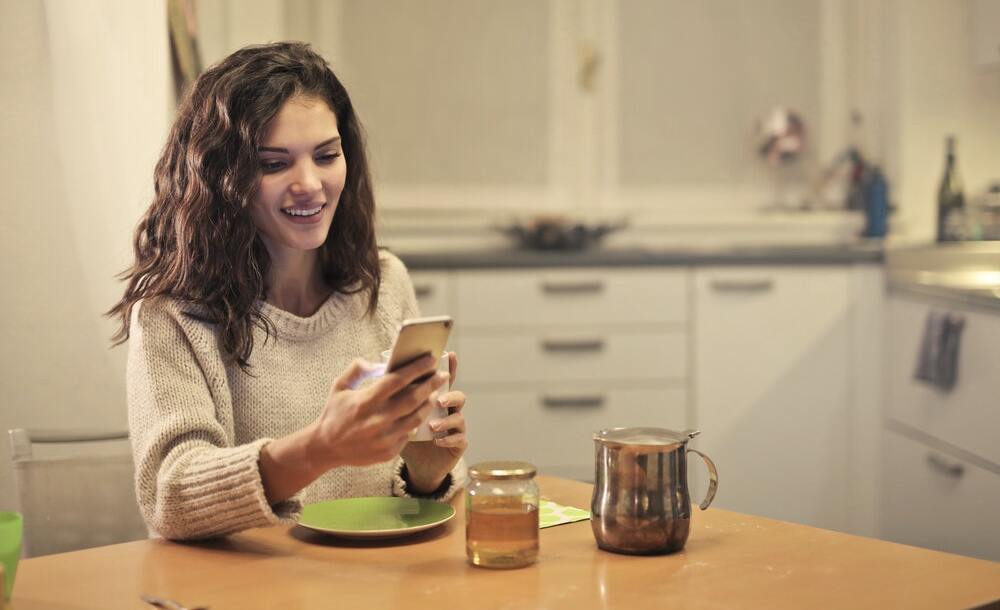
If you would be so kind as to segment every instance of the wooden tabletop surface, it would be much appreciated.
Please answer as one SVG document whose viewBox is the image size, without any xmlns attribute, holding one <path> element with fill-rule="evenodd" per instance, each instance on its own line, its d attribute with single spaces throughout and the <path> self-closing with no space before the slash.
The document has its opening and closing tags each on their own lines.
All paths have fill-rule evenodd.
<svg viewBox="0 0 1000 610">
<path fill-rule="evenodd" d="M 207 606 L 213 610 L 271 608 L 290 610 L 341 608 L 583 609 L 690 608 L 973 608 L 1000 600 L 1000 564 L 714 509 L 694 514 L 690 540 L 682 552 L 666 556 L 644 557 L 613 554 L 597 549 L 587 520 L 541 530 L 540 561 L 531 567 L 504 572 L 471 567 L 465 560 L 462 496 L 452 501 L 459 513 L 447 524 L 402 540 L 358 542 L 319 536 L 298 527 L 265 527 L 211 542 L 184 544 L 160 540 L 147 540 L 25 560 L 18 570 L 11 610 L 148 609 L 138 598 L 143 593 L 175 599 L 190 607 Z M 544 496 L 560 503 L 589 508 L 591 485 L 544 476 L 538 478 Z"/>
</svg>

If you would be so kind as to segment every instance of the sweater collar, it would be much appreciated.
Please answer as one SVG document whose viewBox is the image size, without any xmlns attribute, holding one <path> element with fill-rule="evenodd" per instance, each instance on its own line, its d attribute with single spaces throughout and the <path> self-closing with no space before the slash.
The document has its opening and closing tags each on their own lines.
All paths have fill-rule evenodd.
<svg viewBox="0 0 1000 610">
<path fill-rule="evenodd" d="M 345 313 L 349 311 L 354 295 L 334 291 L 323 303 L 315 313 L 307 317 L 302 317 L 281 309 L 263 300 L 259 301 L 260 312 L 272 322 L 279 337 L 289 339 L 307 339 L 326 332 L 336 325 L 338 318 L 342 318 Z"/>
</svg>

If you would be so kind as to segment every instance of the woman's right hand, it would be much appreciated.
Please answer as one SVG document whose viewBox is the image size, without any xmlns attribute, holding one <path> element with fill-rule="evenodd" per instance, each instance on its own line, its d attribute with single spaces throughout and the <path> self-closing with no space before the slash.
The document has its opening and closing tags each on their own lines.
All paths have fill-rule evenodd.
<svg viewBox="0 0 1000 610">
<path fill-rule="evenodd" d="M 448 381 L 448 372 L 436 373 L 437 359 L 427 356 L 393 372 L 386 374 L 364 389 L 354 389 L 355 384 L 369 373 L 373 365 L 363 360 L 355 360 L 333 383 L 322 413 L 312 424 L 283 437 L 273 440 L 262 447 L 259 459 L 261 478 L 267 500 L 272 505 L 287 499 L 332 468 L 344 465 L 366 465 L 390 460 L 400 453 L 410 433 L 434 409 L 433 393 Z M 429 373 L 430 377 L 417 385 L 412 382 Z"/>
<path fill-rule="evenodd" d="M 395 371 L 384 375 L 365 388 L 353 389 L 359 379 L 368 374 L 374 365 L 357 358 L 333 383 L 323 411 L 315 425 L 313 450 L 317 452 L 316 459 L 327 469 L 343 465 L 360 466 L 387 461 L 397 456 L 408 440 L 410 432 L 429 416 L 434 407 L 433 395 L 448 381 L 448 372 L 437 372 L 437 359 L 426 356 Z M 425 381 L 413 384 L 418 378 L 430 374 Z"/>
</svg>

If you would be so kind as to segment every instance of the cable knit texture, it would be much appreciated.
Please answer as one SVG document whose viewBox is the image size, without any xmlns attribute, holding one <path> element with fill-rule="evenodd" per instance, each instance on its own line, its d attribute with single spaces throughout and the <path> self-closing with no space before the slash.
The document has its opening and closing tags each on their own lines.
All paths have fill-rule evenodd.
<svg viewBox="0 0 1000 610">
<path fill-rule="evenodd" d="M 331 470 L 291 499 L 271 507 L 266 500 L 259 467 L 259 450 L 271 440 L 301 429 L 319 416 L 333 381 L 356 356 L 378 362 L 382 351 L 390 348 L 401 320 L 419 315 L 413 288 L 402 262 L 390 253 L 381 252 L 382 279 L 376 315 L 367 315 L 367 293 L 332 295 L 313 316 L 303 318 L 262 303 L 262 310 L 275 324 L 277 336 L 267 337 L 262 329 L 255 329 L 250 375 L 223 358 L 213 324 L 201 321 L 176 300 L 160 298 L 142 302 L 133 312 L 127 371 L 129 426 L 136 468 L 137 499 L 147 524 L 154 533 L 173 539 L 205 538 L 270 524 L 295 522 L 303 504 L 327 499 L 366 496 L 407 495 L 400 459 L 363 467 L 342 467 Z M 464 482 L 464 463 L 458 463 L 441 498 L 449 499 Z"/>
</svg>

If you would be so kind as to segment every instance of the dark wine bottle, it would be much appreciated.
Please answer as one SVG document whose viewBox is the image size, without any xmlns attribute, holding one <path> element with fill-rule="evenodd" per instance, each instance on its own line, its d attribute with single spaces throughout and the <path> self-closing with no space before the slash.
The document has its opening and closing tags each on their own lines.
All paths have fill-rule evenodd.
<svg viewBox="0 0 1000 610">
<path fill-rule="evenodd" d="M 945 166 L 938 194 L 937 241 L 953 241 L 962 239 L 963 216 L 965 206 L 963 188 L 956 162 L 955 143 L 955 136 L 947 136 L 946 141 L 946 155 Z"/>
</svg>

